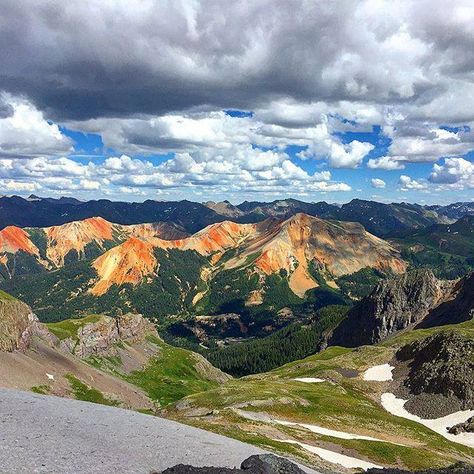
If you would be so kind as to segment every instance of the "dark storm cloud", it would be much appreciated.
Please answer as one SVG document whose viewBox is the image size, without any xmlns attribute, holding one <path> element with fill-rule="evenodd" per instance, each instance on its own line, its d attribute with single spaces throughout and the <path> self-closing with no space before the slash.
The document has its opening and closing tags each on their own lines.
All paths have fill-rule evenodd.
<svg viewBox="0 0 474 474">
<path fill-rule="evenodd" d="M 9 104 L 4 104 L 0 102 L 0 119 L 2 119 L 10 117 L 13 115 L 14 111 L 13 107 Z"/>
<path fill-rule="evenodd" d="M 472 47 L 468 53 L 456 45 L 468 45 L 469 31 L 460 28 L 455 20 L 445 22 L 444 2 L 430 2 L 428 9 L 401 7 L 389 2 L 378 12 L 374 4 L 352 0 L 333 2 L 249 0 L 236 2 L 208 1 L 117 2 L 107 1 L 68 2 L 25 0 L 3 0 L 0 24 L 0 89 L 26 96 L 50 117 L 59 120 L 150 114 L 156 115 L 193 108 L 233 108 L 256 109 L 277 98 L 290 97 L 298 101 L 325 101 L 354 100 L 387 104 L 419 100 L 434 87 L 447 87 L 431 77 L 437 65 L 448 73 L 459 75 L 472 70 Z M 454 65 L 449 58 L 454 51 L 462 59 Z M 452 34 L 456 39 L 455 43 L 445 39 Z"/>
</svg>

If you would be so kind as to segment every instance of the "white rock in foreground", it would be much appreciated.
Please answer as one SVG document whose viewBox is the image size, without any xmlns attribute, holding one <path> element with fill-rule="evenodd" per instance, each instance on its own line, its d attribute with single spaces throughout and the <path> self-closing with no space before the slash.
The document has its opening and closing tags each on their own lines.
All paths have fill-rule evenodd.
<svg viewBox="0 0 474 474">
<path fill-rule="evenodd" d="M 363 380 L 370 381 L 389 381 L 393 380 L 392 372 L 394 367 L 388 364 L 381 364 L 383 365 L 378 365 L 370 368 L 366 370 L 363 374 Z"/>
<path fill-rule="evenodd" d="M 370 462 L 364 461 L 357 458 L 352 457 L 321 448 L 310 445 L 296 441 L 292 440 L 273 440 L 276 441 L 283 442 L 292 444 L 296 444 L 300 446 L 304 449 L 315 454 L 324 460 L 332 463 L 337 464 L 350 469 L 355 468 L 360 468 L 364 470 L 372 468 L 380 468 L 381 470 L 382 466 L 376 465 Z"/>
<path fill-rule="evenodd" d="M 436 432 L 451 441 L 459 443 L 469 447 L 474 447 L 474 433 L 463 433 L 456 435 L 448 433 L 447 428 L 466 421 L 470 417 L 474 416 L 474 410 L 459 411 L 443 417 L 434 419 L 424 419 L 407 411 L 404 406 L 407 401 L 396 397 L 393 393 L 384 393 L 381 398 L 381 402 L 384 409 L 393 415 L 397 416 L 417 422 Z"/>
</svg>

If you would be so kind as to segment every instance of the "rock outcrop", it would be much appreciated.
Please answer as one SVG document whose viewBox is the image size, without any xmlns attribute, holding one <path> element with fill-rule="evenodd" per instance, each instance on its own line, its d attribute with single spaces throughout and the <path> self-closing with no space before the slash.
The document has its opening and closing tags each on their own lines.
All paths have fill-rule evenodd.
<svg viewBox="0 0 474 474">
<path fill-rule="evenodd" d="M 284 458 L 271 454 L 261 454 L 259 455 L 254 455 L 244 460 L 241 464 L 240 469 L 234 468 L 208 467 L 195 467 L 191 465 L 180 464 L 162 471 L 162 474 L 305 474 L 305 472 L 294 463 Z"/>
<path fill-rule="evenodd" d="M 0 352 L 25 351 L 30 348 L 34 335 L 48 345 L 82 358 L 86 358 L 92 355 L 116 355 L 116 343 L 123 342 L 131 344 L 137 344 L 142 342 L 150 335 L 159 337 L 153 324 L 141 315 L 129 313 L 112 317 L 102 315 L 93 317 L 93 320 L 89 322 L 88 318 L 81 320 L 70 320 L 77 323 L 77 330 L 72 329 L 70 337 L 60 338 L 55 335 L 54 329 L 49 330 L 45 324 L 41 323 L 28 305 L 5 293 L 0 291 Z"/>
<path fill-rule="evenodd" d="M 474 316 L 474 272 L 467 275 L 455 282 L 449 285 L 443 301 L 435 308 L 429 314 L 419 325 L 420 328 L 432 327 L 449 324 L 455 324 L 469 320 Z"/>
<path fill-rule="evenodd" d="M 77 333 L 61 341 L 60 348 L 81 358 L 86 358 L 92 355 L 116 355 L 116 344 L 120 342 L 135 343 L 143 342 L 148 335 L 152 335 L 157 336 L 156 330 L 153 325 L 140 314 L 130 314 L 120 315 L 116 317 L 100 316 L 97 321 L 78 326 Z"/>
<path fill-rule="evenodd" d="M 373 469 L 366 470 L 367 474 L 472 474 L 474 471 L 474 466 L 470 464 L 462 463 L 458 463 L 444 468 L 432 468 L 424 470 L 410 471 L 399 469 L 388 468 L 384 469 Z"/>
<path fill-rule="evenodd" d="M 39 323 L 37 318 L 33 313 L 30 307 L 24 303 L 0 291 L 0 351 L 12 352 L 17 350 L 24 351 L 29 347 L 33 336 L 45 328 Z"/>
<path fill-rule="evenodd" d="M 474 417 L 469 418 L 469 419 L 462 423 L 457 424 L 449 428 L 448 431 L 451 434 L 457 435 L 463 433 L 474 433 Z"/>
<path fill-rule="evenodd" d="M 458 409 L 467 410 L 474 408 L 474 341 L 463 337 L 457 332 L 442 332 L 440 333 L 414 342 L 399 349 L 395 355 L 399 361 L 408 363 L 409 372 L 403 383 L 405 387 L 411 395 L 424 395 L 431 394 L 443 396 L 446 400 L 451 400 L 451 405 L 456 404 Z M 417 405 L 411 399 L 410 405 Z"/>
<path fill-rule="evenodd" d="M 415 270 L 380 282 L 370 294 L 355 305 L 349 312 L 347 317 L 335 331 L 330 341 L 330 345 L 340 345 L 348 347 L 355 347 L 366 344 L 371 344 L 381 341 L 396 332 L 415 325 L 421 321 L 449 295 L 453 283 L 438 280 L 430 270 Z"/>
<path fill-rule="evenodd" d="M 339 345 L 349 347 L 355 347 L 366 344 L 373 344 L 385 339 L 393 334 L 410 327 L 423 328 L 460 323 L 472 319 L 474 314 L 474 272 L 458 280 L 438 280 L 430 269 L 418 269 L 380 282 L 370 294 L 355 305 L 349 312 L 346 319 L 334 331 L 329 340 L 329 345 Z"/>
</svg>

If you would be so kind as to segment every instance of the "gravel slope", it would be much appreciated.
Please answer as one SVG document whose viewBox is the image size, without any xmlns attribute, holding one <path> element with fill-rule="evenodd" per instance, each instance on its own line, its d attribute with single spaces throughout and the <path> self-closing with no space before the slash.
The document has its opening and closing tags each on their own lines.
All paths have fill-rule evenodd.
<svg viewBox="0 0 474 474">
<path fill-rule="evenodd" d="M 199 466 L 209 465 L 230 467 L 239 466 L 245 458 L 263 451 L 237 441 L 171 421 L 126 410 L 72 400 L 5 389 L 0 389 L 0 471 L 11 473 L 132 473 L 148 474 L 152 470 L 161 470 L 179 463 L 187 463 Z"/>
</svg>

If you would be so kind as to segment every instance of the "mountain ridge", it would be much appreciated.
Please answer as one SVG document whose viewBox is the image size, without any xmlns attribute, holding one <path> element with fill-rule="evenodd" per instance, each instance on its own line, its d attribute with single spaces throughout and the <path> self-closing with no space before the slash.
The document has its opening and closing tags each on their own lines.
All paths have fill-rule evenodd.
<svg viewBox="0 0 474 474">
<path fill-rule="evenodd" d="M 104 199 L 88 201 L 80 201 L 73 198 L 38 198 L 25 199 L 18 196 L 2 196 L 0 200 L 0 228 L 12 225 L 23 227 L 48 227 L 91 217 L 99 216 L 109 221 L 125 225 L 160 221 L 173 222 L 181 226 L 187 233 L 195 233 L 210 224 L 231 218 L 242 223 L 255 223 L 270 217 L 287 218 L 299 212 L 319 217 L 340 220 L 358 221 L 371 232 L 379 236 L 387 236 L 398 232 L 427 226 L 431 224 L 451 222 L 465 215 L 474 215 L 474 203 L 456 203 L 446 206 L 423 206 L 405 203 L 394 203 L 388 204 L 357 199 L 341 205 L 331 204 L 324 201 L 309 203 L 293 199 L 284 199 L 271 202 L 244 202 L 235 206 L 227 201 L 198 203 L 185 200 L 179 201 L 116 202 Z"/>
</svg>

